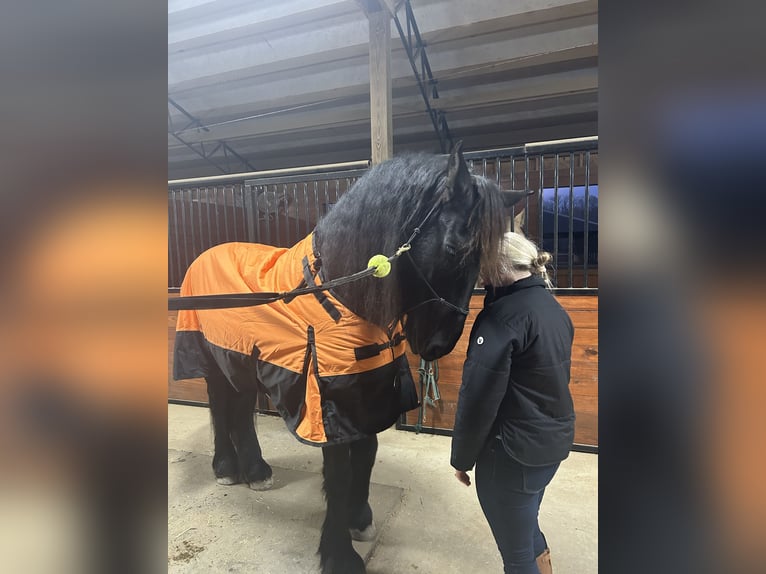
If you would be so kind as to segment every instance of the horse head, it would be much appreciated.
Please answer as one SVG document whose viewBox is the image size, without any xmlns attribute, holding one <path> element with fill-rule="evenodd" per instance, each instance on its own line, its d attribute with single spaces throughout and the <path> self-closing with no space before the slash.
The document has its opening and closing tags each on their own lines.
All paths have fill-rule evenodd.
<svg viewBox="0 0 766 574">
<path fill-rule="evenodd" d="M 450 353 L 463 331 L 469 301 L 481 267 L 491 269 L 497 257 L 506 225 L 505 210 L 527 195 L 522 191 L 501 191 L 497 184 L 483 177 L 471 175 L 458 143 L 448 157 L 423 154 L 405 154 L 374 166 L 357 182 L 317 224 L 317 247 L 322 256 L 323 281 L 346 276 L 365 268 L 372 255 L 379 254 L 390 256 L 404 244 L 410 243 L 411 248 L 393 262 L 390 274 L 382 278 L 371 278 L 334 288 L 332 293 L 357 315 L 383 328 L 403 317 L 405 334 L 413 351 L 429 361 Z"/>
<path fill-rule="evenodd" d="M 526 191 L 502 191 L 497 184 L 481 176 L 471 175 L 462 154 L 462 146 L 458 142 L 449 156 L 446 168 L 431 199 L 431 206 L 426 205 L 421 208 L 421 213 L 427 208 L 426 221 L 417 222 L 419 231 L 412 243 L 412 247 L 402 259 L 399 281 L 405 318 L 405 332 L 412 350 L 426 360 L 433 360 L 445 355 L 453 349 L 461 335 L 467 315 L 469 302 L 481 268 L 491 268 L 499 255 L 499 247 L 506 224 L 504 215 L 510 207 L 527 195 Z"/>
</svg>

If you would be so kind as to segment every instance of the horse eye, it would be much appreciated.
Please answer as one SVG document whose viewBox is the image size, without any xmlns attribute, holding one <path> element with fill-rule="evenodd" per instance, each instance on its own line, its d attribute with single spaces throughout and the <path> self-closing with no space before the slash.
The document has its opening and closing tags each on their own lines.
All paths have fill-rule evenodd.
<svg viewBox="0 0 766 574">
<path fill-rule="evenodd" d="M 456 247 L 454 245 L 448 244 L 445 249 L 446 253 L 451 256 L 455 256 L 456 255 L 458 251 Z"/>
</svg>

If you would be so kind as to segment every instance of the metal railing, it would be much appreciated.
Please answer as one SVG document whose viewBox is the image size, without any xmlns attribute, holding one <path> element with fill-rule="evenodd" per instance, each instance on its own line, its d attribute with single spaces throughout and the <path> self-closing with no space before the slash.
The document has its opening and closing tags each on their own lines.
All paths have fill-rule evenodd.
<svg viewBox="0 0 766 574">
<path fill-rule="evenodd" d="M 318 221 L 367 169 L 368 162 L 349 163 L 169 181 L 169 289 L 178 288 L 189 264 L 203 251 L 217 244 L 232 241 L 254 242 L 289 247 L 307 235 Z M 473 172 L 495 180 L 505 189 L 531 189 L 538 192 L 525 200 L 523 207 L 515 210 L 509 222 L 509 229 L 520 231 L 553 255 L 553 281 L 558 290 L 596 292 L 598 282 L 598 138 L 577 139 L 465 153 Z"/>
<path fill-rule="evenodd" d="M 168 182 L 169 258 L 168 289 L 177 289 L 180 285 L 187 268 L 200 253 L 217 244 L 228 242 L 253 242 L 285 247 L 291 246 L 307 235 L 313 229 L 317 222 L 366 170 L 367 162 L 354 162 L 359 165 L 354 169 L 316 173 L 326 166 L 289 170 L 275 170 Z M 350 163 L 342 166 L 352 167 Z"/>
<path fill-rule="evenodd" d="M 552 280 L 556 289 L 596 291 L 598 284 L 598 141 L 596 137 L 556 142 L 550 142 L 468 153 L 464 154 L 474 173 L 483 175 L 498 182 L 503 189 L 529 189 L 537 192 L 514 209 L 509 224 L 509 230 L 518 231 L 552 254 Z"/>
</svg>

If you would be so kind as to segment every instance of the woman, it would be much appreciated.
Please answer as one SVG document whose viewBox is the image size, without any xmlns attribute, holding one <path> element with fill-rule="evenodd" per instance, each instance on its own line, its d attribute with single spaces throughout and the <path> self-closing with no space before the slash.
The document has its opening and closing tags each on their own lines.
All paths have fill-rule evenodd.
<svg viewBox="0 0 766 574">
<path fill-rule="evenodd" d="M 463 372 L 452 442 L 451 462 L 460 483 L 471 485 L 467 471 L 476 466 L 476 486 L 479 500 L 503 559 L 506 574 L 552 574 L 549 549 L 538 524 L 538 514 L 544 491 L 573 443 L 575 414 L 569 389 L 571 352 L 574 329 L 570 318 L 551 293 L 545 265 L 551 258 L 549 253 L 539 251 L 531 241 L 516 233 L 506 233 L 503 238 L 502 255 L 497 269 L 482 269 L 482 279 L 488 284 L 484 307 L 473 326 Z"/>
</svg>

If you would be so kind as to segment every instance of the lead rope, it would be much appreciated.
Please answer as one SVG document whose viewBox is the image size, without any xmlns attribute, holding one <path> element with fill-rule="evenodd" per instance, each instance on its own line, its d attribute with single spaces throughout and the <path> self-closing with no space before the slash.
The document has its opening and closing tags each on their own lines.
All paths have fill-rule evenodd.
<svg viewBox="0 0 766 574">
<path fill-rule="evenodd" d="M 428 405 L 435 408 L 436 402 L 440 400 L 440 395 L 438 385 L 439 370 L 437 361 L 426 361 L 421 358 L 418 370 L 419 376 L 421 395 L 421 403 L 418 416 L 418 420 L 415 426 L 416 433 L 421 433 L 425 420 L 425 407 Z"/>
</svg>

